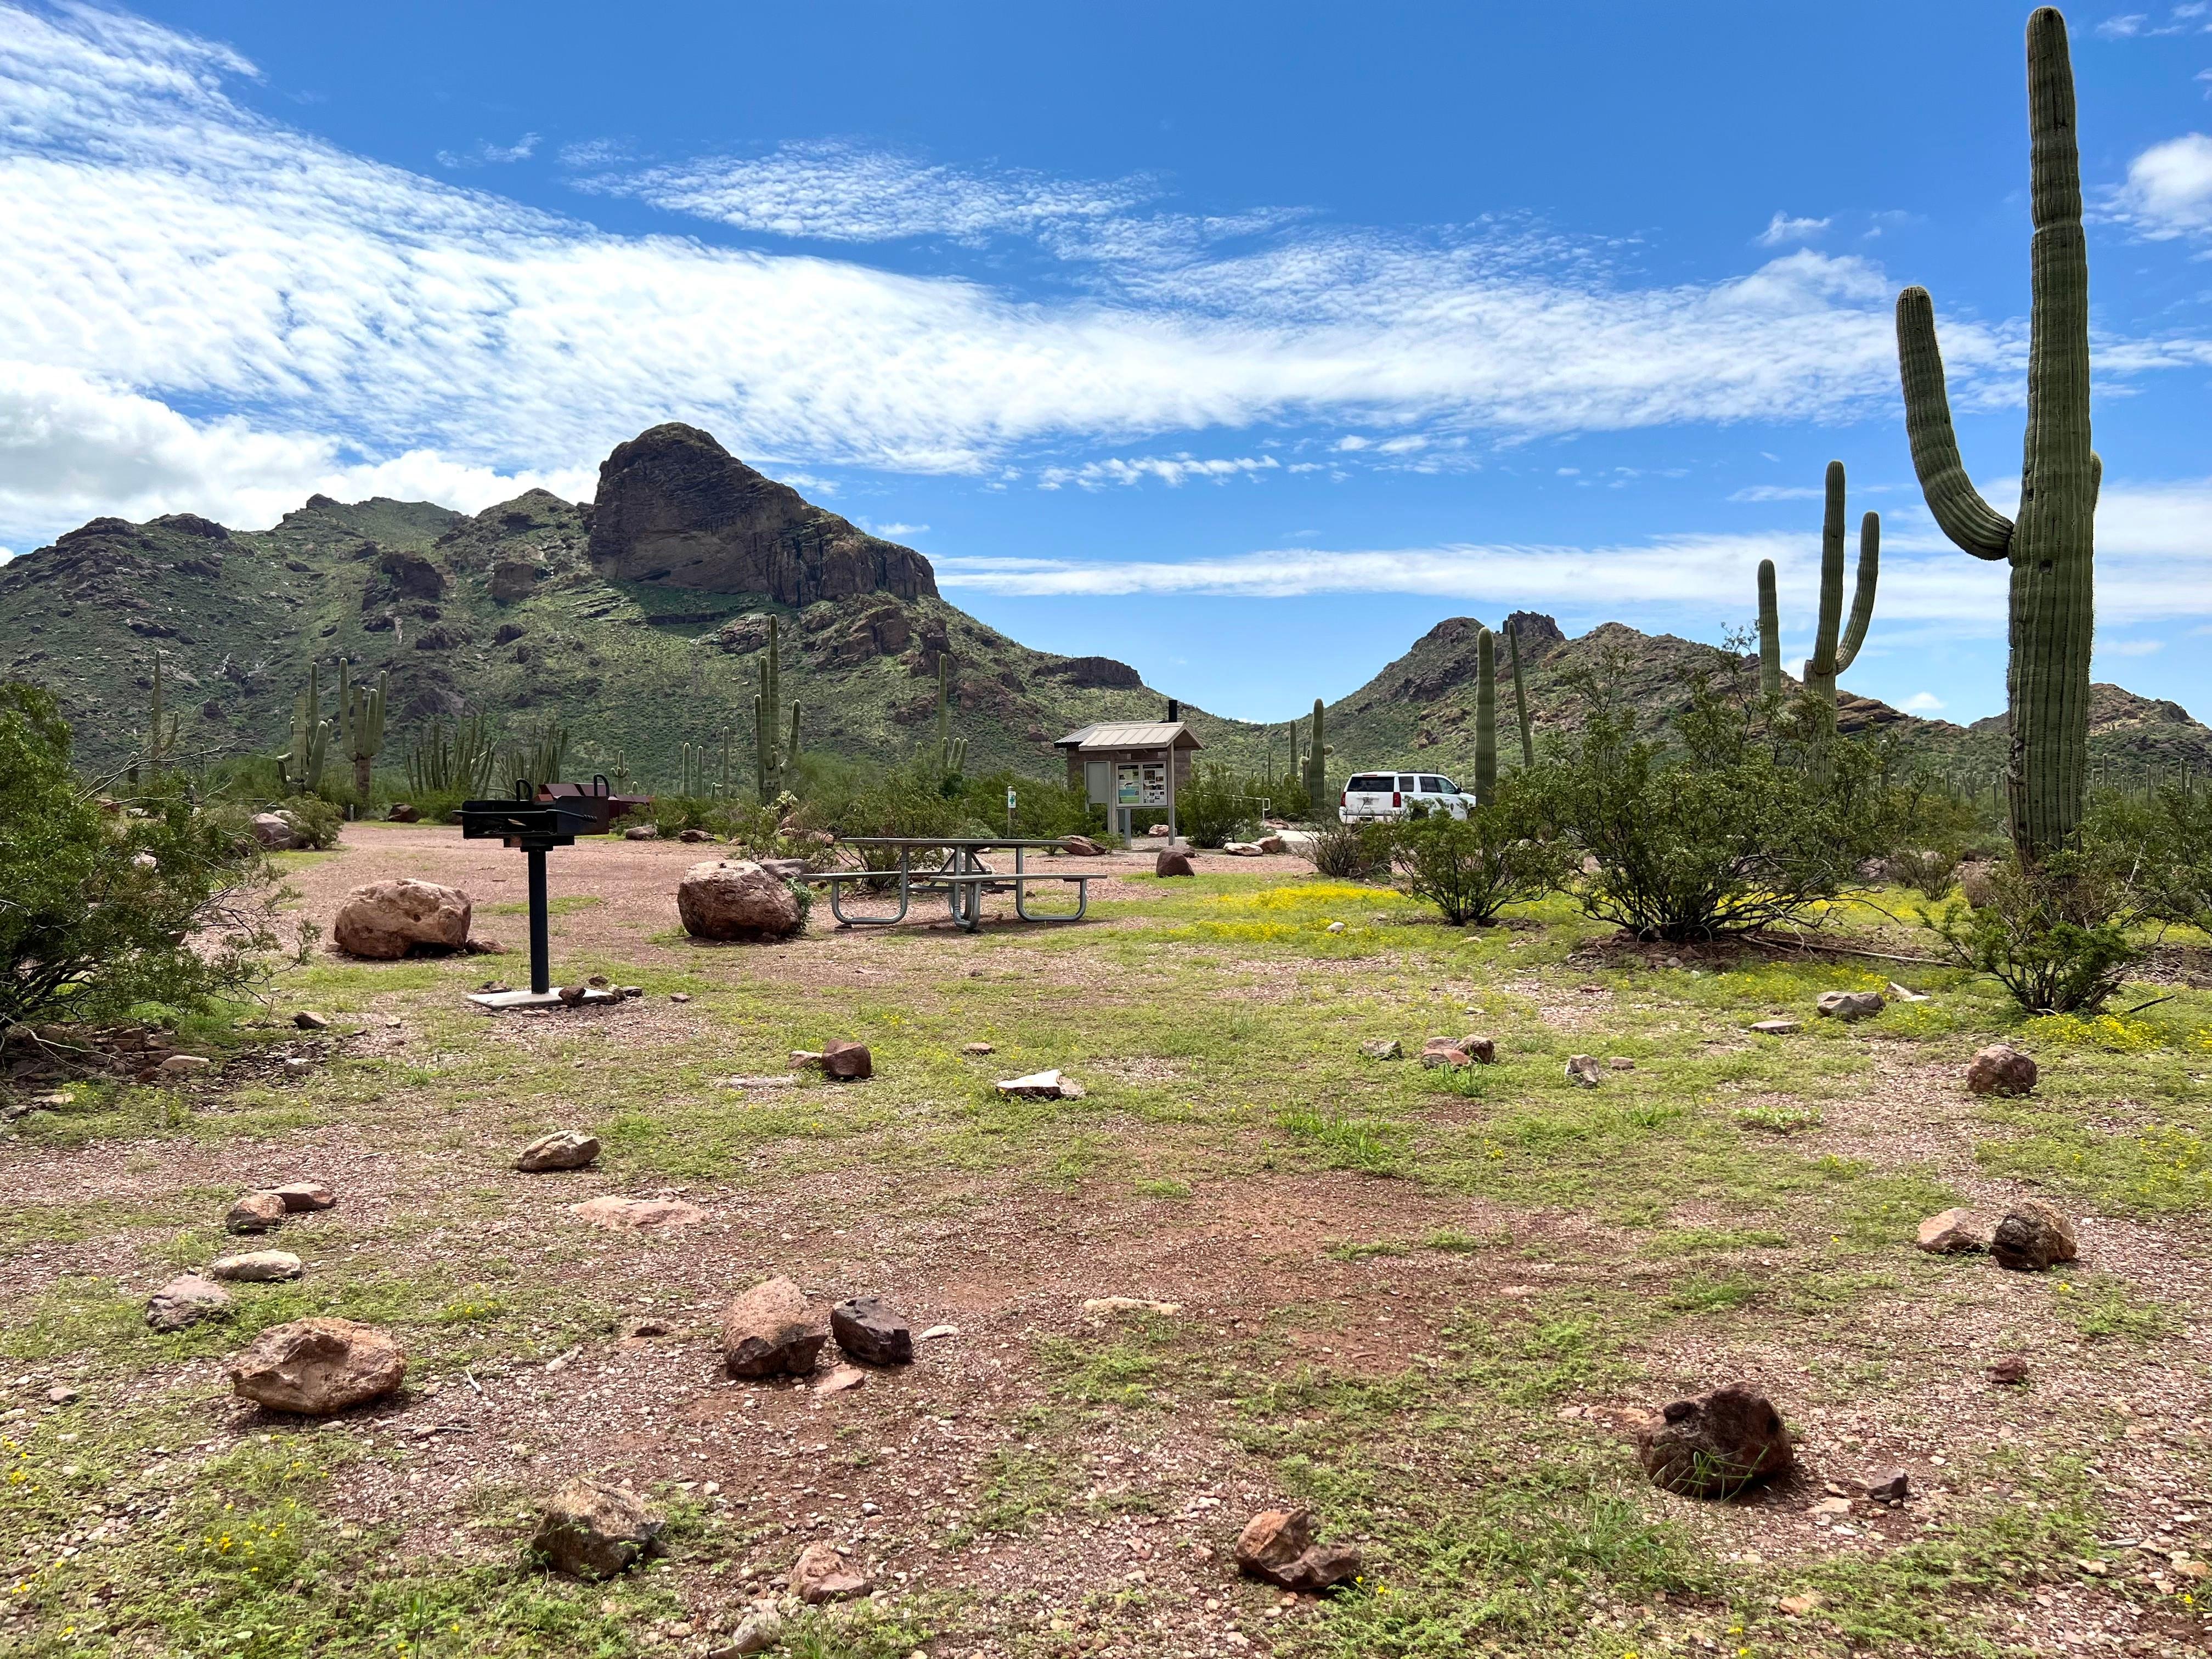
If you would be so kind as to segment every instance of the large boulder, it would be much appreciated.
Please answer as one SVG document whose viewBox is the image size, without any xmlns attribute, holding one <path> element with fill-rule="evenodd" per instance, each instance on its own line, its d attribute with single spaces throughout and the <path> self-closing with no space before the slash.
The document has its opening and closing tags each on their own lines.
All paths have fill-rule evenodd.
<svg viewBox="0 0 2212 1659">
<path fill-rule="evenodd" d="M 228 1365 L 226 1371 L 236 1394 L 270 1409 L 325 1416 L 386 1395 L 398 1389 L 406 1371 L 406 1357 L 392 1336 L 376 1328 L 336 1316 L 315 1316 L 267 1329 Z"/>
<path fill-rule="evenodd" d="M 1741 1385 L 1728 1385 L 1703 1395 L 1669 1402 L 1657 1419 L 1638 1429 L 1637 1442 L 1639 1460 L 1653 1483 L 1668 1491 L 1698 1498 L 1726 1497 L 1788 1469 L 1795 1459 L 1790 1437 L 1778 1411 L 1763 1395 Z"/>
<path fill-rule="evenodd" d="M 2022 1096 L 2032 1092 L 2038 1083 L 2039 1069 L 2033 1058 L 2002 1042 L 1984 1046 L 1975 1054 L 1967 1072 L 1966 1086 L 1973 1094 L 2007 1097 Z"/>
<path fill-rule="evenodd" d="M 337 915 L 332 931 L 336 948 L 347 955 L 376 960 L 398 959 L 417 949 L 458 951 L 467 944 L 472 905 L 465 892 L 412 878 L 373 882 L 351 890 Z"/>
<path fill-rule="evenodd" d="M 684 928 L 693 937 L 719 940 L 761 940 L 785 939 L 797 932 L 802 921 L 799 903 L 788 882 L 750 861 L 725 860 L 693 865 L 684 877 L 678 890 L 678 907 Z"/>
<path fill-rule="evenodd" d="M 722 1341 L 727 1373 L 736 1378 L 762 1377 L 781 1374 L 804 1376 L 811 1373 L 828 1334 L 809 1306 L 803 1293 L 788 1278 L 779 1276 L 763 1282 L 727 1305 L 722 1319 Z"/>
<path fill-rule="evenodd" d="M 1990 1243 L 1990 1255 L 1999 1267 L 2014 1271 L 2042 1272 L 2057 1263 L 2077 1260 L 2078 1248 L 2071 1225 L 2063 1214 L 2050 1205 L 2037 1200 L 2025 1200 L 2011 1207 L 1998 1224 Z"/>
<path fill-rule="evenodd" d="M 302 840 L 294 821 L 289 814 L 271 811 L 255 815 L 251 821 L 252 832 L 262 847 L 271 851 L 291 850 L 301 845 Z"/>
<path fill-rule="evenodd" d="M 531 1543 L 532 1551 L 556 1571 L 580 1579 L 605 1579 L 628 1568 L 651 1552 L 665 1522 L 630 1489 L 579 1478 L 564 1485 L 548 1500 Z"/>
</svg>

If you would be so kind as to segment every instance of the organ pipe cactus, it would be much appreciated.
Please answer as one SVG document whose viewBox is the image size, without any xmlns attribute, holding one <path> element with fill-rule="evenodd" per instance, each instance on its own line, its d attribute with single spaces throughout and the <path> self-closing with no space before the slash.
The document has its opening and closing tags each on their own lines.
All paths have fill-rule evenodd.
<svg viewBox="0 0 2212 1659">
<path fill-rule="evenodd" d="M 2008 794 L 2011 835 L 2022 859 L 2033 863 L 2073 840 L 2085 808 L 2094 597 L 2094 520 L 2102 465 L 2091 447 L 2088 278 L 2080 181 L 2075 95 L 2064 19 L 2049 6 L 2033 13 L 2027 31 L 2033 232 L 2031 329 L 2021 513 L 2015 521 L 1996 512 L 1978 495 L 1963 466 L 1951 421 L 1930 295 L 1920 286 L 1905 288 L 1897 299 L 1896 324 L 1907 432 L 1916 471 L 1932 515 L 1951 541 L 1973 556 L 2010 563 Z"/>
<path fill-rule="evenodd" d="M 1507 636 L 1520 738 L 1524 768 L 1533 768 L 1535 761 L 1533 740 L 1533 732 L 1518 642 L 1518 631 L 1509 624 Z"/>
<path fill-rule="evenodd" d="M 1841 461 L 1831 461 L 1826 471 L 1819 614 L 1814 655 L 1803 665 L 1803 684 L 1817 700 L 1826 731 L 1834 729 L 1838 678 L 1853 662 L 1863 641 L 1875 600 L 1879 571 L 1880 516 L 1870 511 L 1863 516 L 1854 595 L 1848 622 L 1843 618 L 1845 498 L 1845 470 Z M 1767 697 L 1778 697 L 1781 689 L 1778 611 L 1773 562 L 1762 560 L 1758 573 L 1761 692 Z"/>
<path fill-rule="evenodd" d="M 1477 634 L 1477 673 L 1475 793 L 1478 804 L 1487 805 L 1494 797 L 1497 782 L 1497 706 L 1494 645 L 1492 633 L 1485 627 Z"/>
</svg>

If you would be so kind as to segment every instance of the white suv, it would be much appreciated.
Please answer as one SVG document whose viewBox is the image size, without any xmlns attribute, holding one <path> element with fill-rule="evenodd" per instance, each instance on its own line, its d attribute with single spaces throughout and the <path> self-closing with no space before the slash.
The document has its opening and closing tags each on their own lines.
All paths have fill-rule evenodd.
<svg viewBox="0 0 2212 1659">
<path fill-rule="evenodd" d="M 1450 779 L 1437 775 L 1410 773 L 1363 773 L 1350 777 L 1340 797 L 1340 820 L 1346 823 L 1405 818 L 1417 801 L 1431 811 L 1444 811 L 1457 818 L 1466 817 L 1471 798 L 1462 793 Z"/>
</svg>

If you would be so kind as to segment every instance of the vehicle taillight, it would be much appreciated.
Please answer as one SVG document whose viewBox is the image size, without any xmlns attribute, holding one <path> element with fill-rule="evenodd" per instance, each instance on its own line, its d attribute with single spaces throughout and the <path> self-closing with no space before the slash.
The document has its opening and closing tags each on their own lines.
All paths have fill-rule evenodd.
<svg viewBox="0 0 2212 1659">
<path fill-rule="evenodd" d="M 1401 793 L 1394 791 L 1393 795 L 1393 809 L 1401 808 L 1403 804 Z"/>
<path fill-rule="evenodd" d="M 1348 789 L 1340 793 L 1340 808 L 1348 807 L 1348 800 L 1349 792 Z"/>
</svg>

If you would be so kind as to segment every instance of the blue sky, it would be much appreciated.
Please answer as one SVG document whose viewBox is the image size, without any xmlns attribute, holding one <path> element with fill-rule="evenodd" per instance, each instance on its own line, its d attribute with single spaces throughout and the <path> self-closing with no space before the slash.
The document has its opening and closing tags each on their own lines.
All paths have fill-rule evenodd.
<svg viewBox="0 0 2212 1659">
<path fill-rule="evenodd" d="M 608 447 L 659 419 L 688 419 L 836 510 L 930 555 L 949 598 L 1032 645 L 1130 659 L 1155 684 L 1224 713 L 1273 720 L 1352 689 L 1443 616 L 1548 610 L 1573 632 L 1608 618 L 1711 639 L 1751 616 L 1756 561 L 1780 562 L 1788 651 L 1809 644 L 1822 465 L 1837 456 L 1886 527 L 1881 602 L 1849 689 L 1962 720 L 2002 708 L 2004 574 L 1944 544 L 1917 501 L 1897 406 L 1889 307 L 1905 282 L 1933 289 L 1969 467 L 1994 501 L 2016 492 L 2029 282 L 2020 4 L 1177 6 L 410 4 L 312 8 L 233 1 L 111 11 L 0 5 L 0 155 L 10 221 L 0 244 L 0 545 L 25 550 L 93 514 L 191 510 L 259 526 L 315 490 L 426 497 L 472 510 L 535 483 L 583 497 Z M 2212 588 L 2212 1 L 2072 15 L 2091 228 L 2100 453 L 2099 675 L 2205 709 Z"/>
</svg>

